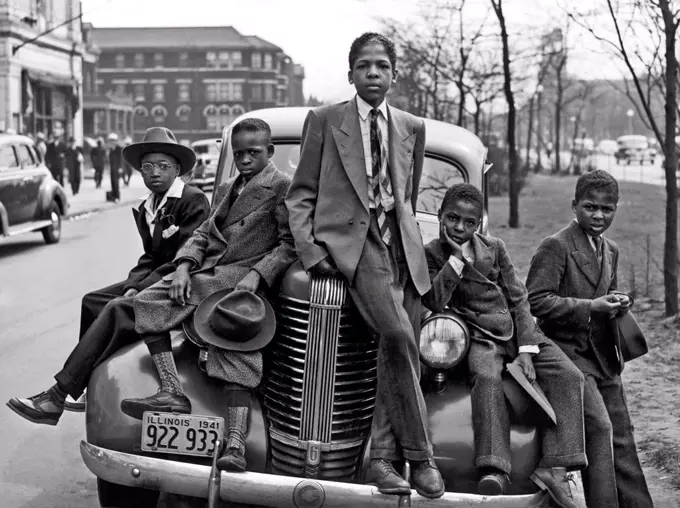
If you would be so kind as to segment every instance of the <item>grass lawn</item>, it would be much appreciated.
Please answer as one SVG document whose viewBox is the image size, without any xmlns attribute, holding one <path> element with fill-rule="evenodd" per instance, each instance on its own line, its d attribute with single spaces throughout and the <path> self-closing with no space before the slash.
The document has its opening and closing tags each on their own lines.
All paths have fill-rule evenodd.
<svg viewBox="0 0 680 508">
<path fill-rule="evenodd" d="M 620 182 L 620 198 L 618 210 L 612 226 L 605 235 L 616 242 L 620 249 L 619 272 L 619 289 L 629 291 L 635 286 L 637 294 L 634 312 L 644 331 L 650 347 L 650 353 L 628 364 L 623 374 L 628 402 L 634 423 L 636 439 L 656 508 L 678 508 L 680 496 L 680 328 L 679 323 L 663 319 L 663 284 L 661 268 L 663 255 L 665 188 L 630 182 Z M 525 279 L 532 255 L 542 239 L 566 226 L 573 217 L 571 202 L 576 181 L 576 177 L 555 177 L 536 175 L 529 180 L 520 197 L 520 229 L 508 229 L 508 198 L 490 198 L 490 233 L 504 240 L 520 276 Z M 650 256 L 647 256 L 647 236 L 650 240 Z M 649 257 L 649 277 L 646 276 Z"/>
</svg>

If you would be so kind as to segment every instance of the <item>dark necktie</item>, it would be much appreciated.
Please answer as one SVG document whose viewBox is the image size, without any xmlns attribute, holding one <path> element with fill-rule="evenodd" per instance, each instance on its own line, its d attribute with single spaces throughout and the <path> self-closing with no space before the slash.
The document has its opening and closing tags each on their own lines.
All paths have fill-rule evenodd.
<svg viewBox="0 0 680 508">
<path fill-rule="evenodd" d="M 596 249 L 596 255 L 598 260 L 601 264 L 602 258 L 602 252 L 603 240 L 601 236 L 597 236 L 593 238 Z"/>
<path fill-rule="evenodd" d="M 381 202 L 381 178 L 386 175 L 386 171 L 382 171 L 382 164 L 385 157 L 385 152 L 382 140 L 380 129 L 377 121 L 379 113 L 378 109 L 372 109 L 370 113 L 371 120 L 370 125 L 370 138 L 372 162 L 372 184 L 376 216 L 382 240 L 388 246 L 392 236 L 383 206 Z"/>
</svg>

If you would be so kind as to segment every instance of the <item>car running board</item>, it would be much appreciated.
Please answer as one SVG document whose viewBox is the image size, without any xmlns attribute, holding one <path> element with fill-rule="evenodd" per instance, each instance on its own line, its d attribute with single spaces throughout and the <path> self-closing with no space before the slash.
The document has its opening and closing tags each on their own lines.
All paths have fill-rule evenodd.
<svg viewBox="0 0 680 508">
<path fill-rule="evenodd" d="M 52 225 L 53 224 L 51 220 L 40 220 L 38 221 L 34 221 L 15 226 L 10 226 L 8 229 L 8 234 L 3 236 L 13 236 L 39 230 Z"/>
<path fill-rule="evenodd" d="M 219 498 L 226 502 L 251 504 L 275 508 L 347 508 L 397 508 L 401 507 L 420 508 L 547 508 L 550 499 L 547 493 L 539 492 L 530 495 L 502 496 L 489 497 L 471 494 L 445 493 L 440 499 L 429 499 L 414 493 L 410 496 L 381 495 L 375 486 L 326 481 L 248 472 L 221 472 L 219 480 L 211 477 L 211 467 L 207 466 L 134 455 L 110 450 L 92 445 L 83 440 L 81 444 L 81 455 L 88 469 L 100 479 L 115 484 L 207 499 L 210 490 L 219 487 Z"/>
</svg>

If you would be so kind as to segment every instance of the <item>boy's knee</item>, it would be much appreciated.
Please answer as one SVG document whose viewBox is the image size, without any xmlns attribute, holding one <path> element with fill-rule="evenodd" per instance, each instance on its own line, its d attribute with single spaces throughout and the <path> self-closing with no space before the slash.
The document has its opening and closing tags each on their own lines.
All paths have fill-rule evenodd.
<svg viewBox="0 0 680 508">
<path fill-rule="evenodd" d="M 488 368 L 483 370 L 472 375 L 472 384 L 482 384 L 488 386 L 502 386 L 502 372 L 500 369 L 492 368 Z"/>
</svg>

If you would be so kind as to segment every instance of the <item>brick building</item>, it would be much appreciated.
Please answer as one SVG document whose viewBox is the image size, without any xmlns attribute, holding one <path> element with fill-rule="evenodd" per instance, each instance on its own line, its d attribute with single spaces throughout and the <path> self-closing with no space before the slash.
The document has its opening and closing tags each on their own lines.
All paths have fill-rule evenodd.
<svg viewBox="0 0 680 508">
<path fill-rule="evenodd" d="M 184 142 L 221 135 L 222 128 L 243 112 L 267 107 L 304 105 L 303 91 L 304 69 L 283 52 L 281 48 L 256 36 L 242 35 L 234 27 L 130 28 L 93 28 L 91 32 L 92 42 L 99 50 L 95 81 L 99 92 L 114 97 L 131 96 L 134 101 L 134 137 L 137 141 L 147 128 L 154 125 L 166 125 Z M 94 131 L 103 131 L 102 119 L 99 115 L 95 121 Z"/>
</svg>

